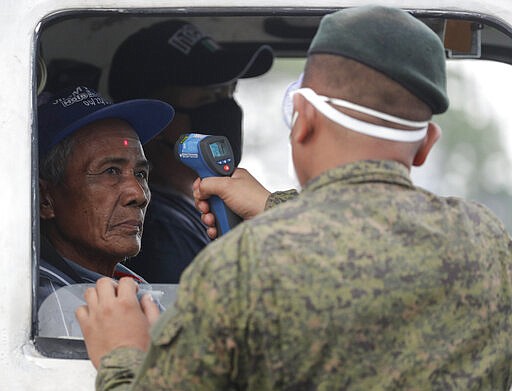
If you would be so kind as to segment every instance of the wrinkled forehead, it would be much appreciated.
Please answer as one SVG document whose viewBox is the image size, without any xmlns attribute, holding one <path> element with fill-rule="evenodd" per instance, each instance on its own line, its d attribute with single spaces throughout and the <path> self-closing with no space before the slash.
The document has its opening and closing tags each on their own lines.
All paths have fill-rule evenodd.
<svg viewBox="0 0 512 391">
<path fill-rule="evenodd" d="M 82 128 L 77 132 L 73 141 L 73 147 L 72 160 L 85 161 L 90 162 L 90 161 L 102 159 L 107 156 L 112 157 L 120 157 L 130 160 L 145 160 L 144 153 L 138 135 L 130 124 L 124 120 L 116 119 L 106 119 L 89 124 Z"/>
</svg>

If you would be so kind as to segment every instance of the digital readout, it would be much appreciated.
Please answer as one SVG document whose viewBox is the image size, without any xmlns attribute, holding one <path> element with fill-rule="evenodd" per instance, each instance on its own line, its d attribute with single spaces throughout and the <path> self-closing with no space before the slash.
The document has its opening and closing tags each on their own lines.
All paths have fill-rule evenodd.
<svg viewBox="0 0 512 391">
<path fill-rule="evenodd" d="M 209 144 L 210 149 L 214 158 L 219 158 L 224 156 L 228 154 L 228 150 L 227 149 L 224 141 L 219 141 Z"/>
</svg>

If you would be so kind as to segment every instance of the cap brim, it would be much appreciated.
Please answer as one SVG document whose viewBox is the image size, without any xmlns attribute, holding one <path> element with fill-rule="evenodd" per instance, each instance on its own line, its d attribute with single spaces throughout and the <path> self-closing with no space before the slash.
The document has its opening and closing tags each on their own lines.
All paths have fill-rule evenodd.
<svg viewBox="0 0 512 391">
<path fill-rule="evenodd" d="M 272 67 L 274 56 L 271 46 L 263 45 L 254 50 L 237 50 L 233 48 L 219 50 L 213 53 L 208 57 L 204 57 L 201 61 L 200 69 L 195 72 L 191 72 L 192 78 L 189 80 L 192 85 L 209 85 L 222 84 L 234 81 L 241 78 L 249 78 L 259 76 L 265 73 Z M 204 64 L 209 64 L 205 70 Z"/>
<path fill-rule="evenodd" d="M 172 120 L 174 116 L 174 109 L 168 104 L 164 102 L 156 100 L 137 99 L 110 105 L 90 114 L 74 122 L 63 130 L 60 134 L 59 140 L 54 140 L 53 146 L 84 126 L 99 120 L 110 118 L 115 118 L 123 120 L 129 123 L 133 128 L 137 134 L 141 143 L 144 144 L 161 132 Z"/>
</svg>

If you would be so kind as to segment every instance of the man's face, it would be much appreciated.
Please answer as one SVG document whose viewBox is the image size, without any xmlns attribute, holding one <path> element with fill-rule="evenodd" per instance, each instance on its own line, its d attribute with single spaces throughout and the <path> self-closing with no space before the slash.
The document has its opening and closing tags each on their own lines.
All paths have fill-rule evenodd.
<svg viewBox="0 0 512 391">
<path fill-rule="evenodd" d="M 43 219 L 53 219 L 54 227 L 52 241 L 60 251 L 72 256 L 75 252 L 81 258 L 95 257 L 99 259 L 119 259 L 137 254 L 140 248 L 144 216 L 150 197 L 147 181 L 148 177 L 148 164 L 138 137 L 132 127 L 124 121 L 109 119 L 96 122 L 85 127 L 77 132 L 75 142 L 66 167 L 64 179 L 61 184 L 49 186 L 53 213 L 41 215 Z"/>
<path fill-rule="evenodd" d="M 174 155 L 175 142 L 182 133 L 197 132 L 201 133 L 204 129 L 194 128 L 191 112 L 185 112 L 179 111 L 194 109 L 233 97 L 236 87 L 236 81 L 217 86 L 166 86 L 150 95 L 149 98 L 159 99 L 172 105 L 176 111 L 173 120 L 170 125 L 144 146 L 146 154 L 152 165 L 152 180 L 156 183 L 167 185 L 172 181 L 171 186 L 177 189 L 184 183 L 194 180 L 197 176 L 194 170 L 180 163 L 178 165 Z M 214 126 L 212 122 L 202 114 L 200 114 L 209 125 Z M 173 170 L 169 170 L 172 165 Z M 191 191 L 187 188 L 186 192 Z"/>
</svg>

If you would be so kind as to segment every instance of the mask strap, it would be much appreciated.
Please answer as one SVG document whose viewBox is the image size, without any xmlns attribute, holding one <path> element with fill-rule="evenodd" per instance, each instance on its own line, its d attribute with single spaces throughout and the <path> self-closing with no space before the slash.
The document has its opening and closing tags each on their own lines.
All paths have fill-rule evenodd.
<svg viewBox="0 0 512 391">
<path fill-rule="evenodd" d="M 378 111 L 347 101 L 339 99 L 333 98 L 329 98 L 317 95 L 325 101 L 334 105 L 350 109 L 382 119 L 391 122 L 401 125 L 413 128 L 422 128 L 428 125 L 428 121 L 413 121 L 394 116 Z"/>
<path fill-rule="evenodd" d="M 317 95 L 311 88 L 301 88 L 293 92 L 300 94 L 307 100 L 320 112 L 332 121 L 353 131 L 373 137 L 394 141 L 405 142 L 415 142 L 423 139 L 427 133 L 428 121 L 411 121 L 383 113 L 342 100 L 329 98 Z M 337 110 L 326 102 L 330 102 L 338 106 L 341 106 L 401 125 L 408 126 L 416 128 L 421 127 L 420 129 L 408 130 L 403 130 L 377 125 L 351 117 Z"/>
</svg>

